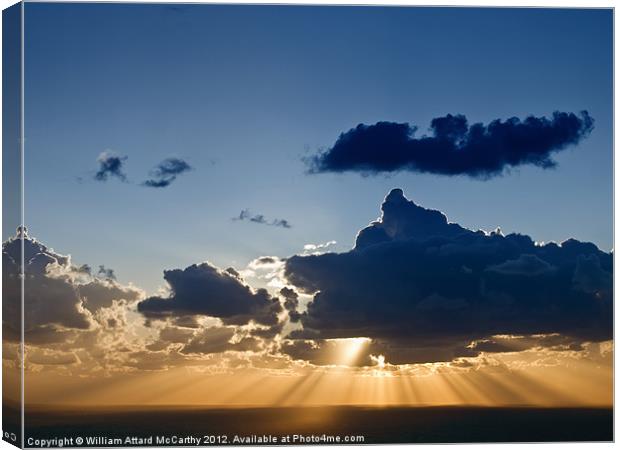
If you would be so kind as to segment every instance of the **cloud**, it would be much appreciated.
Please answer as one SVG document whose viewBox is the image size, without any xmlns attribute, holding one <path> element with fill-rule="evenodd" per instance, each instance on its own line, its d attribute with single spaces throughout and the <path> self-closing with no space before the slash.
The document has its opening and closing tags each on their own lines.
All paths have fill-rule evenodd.
<svg viewBox="0 0 620 450">
<path fill-rule="evenodd" d="M 382 352 L 391 363 L 450 361 L 473 341 L 486 339 L 494 335 L 541 335 L 557 333 L 578 342 L 607 340 L 612 338 L 612 255 L 601 251 L 593 244 L 570 239 L 560 245 L 551 243 L 541 246 L 525 235 L 471 231 L 447 220 L 441 212 L 424 208 L 406 199 L 399 188 L 389 193 L 382 206 L 382 217 L 359 232 L 354 249 L 344 253 L 328 253 L 321 255 L 297 255 L 286 259 L 284 276 L 298 291 L 313 294 L 313 299 L 299 318 L 304 329 L 291 332 L 290 337 L 317 341 L 338 338 L 368 337 L 374 341 L 371 351 Z"/>
<path fill-rule="evenodd" d="M 21 287 L 20 276 L 21 244 L 23 239 L 25 268 L 24 315 L 24 331 L 27 343 L 31 345 L 41 345 L 73 339 L 78 333 L 91 331 L 99 327 L 97 315 L 102 308 L 111 307 L 114 300 L 136 300 L 142 292 L 132 287 L 123 286 L 113 280 L 104 280 L 93 278 L 89 265 L 74 266 L 69 256 L 59 254 L 33 238 L 24 230 L 3 243 L 2 249 L 3 265 L 3 330 L 5 338 L 9 340 L 19 340 L 20 334 L 19 328 L 21 311 L 20 300 Z"/>
<path fill-rule="evenodd" d="M 113 269 L 107 268 L 103 265 L 99 265 L 97 275 L 102 277 L 106 279 L 115 280 L 116 278 L 115 274 Z"/>
<path fill-rule="evenodd" d="M 66 279 L 52 277 L 47 274 L 47 266 L 54 264 L 65 266 L 69 264 L 69 258 L 51 251 L 44 245 L 26 235 L 23 240 L 25 265 L 24 267 L 26 288 L 24 292 L 24 306 L 26 313 L 24 317 L 24 331 L 27 335 L 33 331 L 43 327 L 86 330 L 92 326 L 92 316 L 83 308 L 81 299 L 75 285 Z M 22 239 L 15 237 L 3 243 L 3 321 L 4 337 L 14 340 L 19 339 L 21 284 L 19 272 Z"/>
<path fill-rule="evenodd" d="M 551 118 L 530 116 L 522 120 L 514 117 L 505 121 L 495 120 L 487 125 L 480 123 L 469 125 L 464 115 L 449 115 L 432 119 L 429 136 L 414 137 L 418 127 L 406 123 L 380 122 L 373 125 L 360 124 L 355 128 L 341 134 L 334 145 L 326 150 L 306 159 L 310 173 L 352 171 L 370 175 L 403 171 L 449 175 L 465 175 L 476 178 L 485 179 L 503 174 L 509 168 L 524 165 L 532 165 L 545 169 L 555 167 L 557 163 L 552 157 L 554 153 L 564 150 L 571 145 L 575 145 L 588 136 L 593 128 L 593 120 L 585 110 L 578 114 L 562 112 L 554 112 Z"/>
<path fill-rule="evenodd" d="M 328 251 L 329 247 L 336 245 L 338 243 L 334 240 L 323 243 L 315 244 L 304 244 L 303 255 L 312 254 L 320 254 L 324 253 Z"/>
<path fill-rule="evenodd" d="M 236 331 L 236 327 L 211 327 L 205 329 L 188 342 L 180 352 L 185 354 L 192 353 L 210 354 L 231 351 L 245 352 L 250 351 L 255 352 L 259 350 L 261 341 L 256 338 L 247 336 L 233 342 Z"/>
<path fill-rule="evenodd" d="M 74 353 L 46 351 L 42 349 L 34 348 L 28 353 L 28 362 L 33 364 L 44 365 L 57 365 L 64 366 L 77 363 L 78 361 Z"/>
<path fill-rule="evenodd" d="M 167 158 L 160 162 L 150 173 L 150 178 L 140 183 L 144 186 L 156 188 L 163 188 L 169 186 L 180 175 L 193 169 L 186 161 L 179 158 Z M 123 170 L 124 164 L 128 156 L 120 156 L 112 152 L 104 151 L 98 156 L 97 161 L 99 168 L 93 178 L 98 181 L 106 181 L 111 177 L 115 177 L 127 183 L 127 177 Z M 78 182 L 83 182 L 82 178 L 78 176 Z"/>
<path fill-rule="evenodd" d="M 254 270 L 261 269 L 272 269 L 280 267 L 282 264 L 282 260 L 275 256 L 262 256 L 251 261 L 248 265 L 249 268 Z"/>
<path fill-rule="evenodd" d="M 162 319 L 195 315 L 204 315 L 221 319 L 224 324 L 233 325 L 242 325 L 252 321 L 266 325 L 275 325 L 278 321 L 277 315 L 282 309 L 278 300 L 270 296 L 265 289 L 254 290 L 242 282 L 238 275 L 225 270 L 220 270 L 207 262 L 190 266 L 184 269 L 164 270 L 164 278 L 170 286 L 171 294 L 166 298 L 158 296 L 149 297 L 138 304 L 138 309 L 147 319 Z"/>
<path fill-rule="evenodd" d="M 488 267 L 486 270 L 501 274 L 514 275 L 537 276 L 554 270 L 553 266 L 547 262 L 532 254 L 522 254 L 516 259 L 506 261 L 500 264 Z"/>
<path fill-rule="evenodd" d="M 113 270 L 104 266 L 74 265 L 70 256 L 60 254 L 28 235 L 25 229 L 20 229 L 16 236 L 3 243 L 3 334 L 6 346 L 15 346 L 20 338 L 20 276 L 21 246 L 23 237 L 26 282 L 25 303 L 26 370 L 56 370 L 69 374 L 113 373 L 140 370 L 162 370 L 172 367 L 198 365 L 202 367 L 215 364 L 214 355 L 225 352 L 227 357 L 218 359 L 217 370 L 224 370 L 228 365 L 247 364 L 251 355 L 258 357 L 274 348 L 274 337 L 282 331 L 284 324 L 278 316 L 283 310 L 280 299 L 272 296 L 264 289 L 255 290 L 244 284 L 240 274 L 231 268 L 222 271 L 205 264 L 169 274 L 171 295 L 164 300 L 166 308 L 160 308 L 153 296 L 138 306 L 145 293 L 132 285 L 122 285 L 113 276 Z M 244 362 L 235 355 L 243 352 Z M 260 261 L 268 265 L 269 257 Z"/>
<path fill-rule="evenodd" d="M 457 355 L 446 345 L 436 342 L 431 345 L 412 346 L 411 343 L 376 339 L 353 339 L 354 343 L 349 338 L 333 339 L 284 339 L 280 351 L 295 360 L 303 360 L 315 365 L 345 365 L 355 367 L 373 366 L 377 364 L 378 358 L 382 358 L 392 364 L 409 364 L 435 362 L 449 362 L 455 360 L 456 356 L 477 356 L 482 350 L 465 349 L 462 355 Z M 350 351 L 353 345 L 354 351 Z"/>
<path fill-rule="evenodd" d="M 123 286 L 111 279 L 106 280 L 94 280 L 86 284 L 76 286 L 78 291 L 83 300 L 83 306 L 92 312 L 94 312 L 102 308 L 107 308 L 113 305 L 114 300 L 125 300 L 131 302 L 139 299 L 141 295 L 141 291 L 131 287 L 127 287 Z"/>
<path fill-rule="evenodd" d="M 260 224 L 271 226 L 286 228 L 292 228 L 292 226 L 287 219 L 276 219 L 270 220 L 266 219 L 264 215 L 260 214 L 253 215 L 248 209 L 245 209 L 240 212 L 239 216 L 232 219 L 234 221 L 247 221 Z"/>
<path fill-rule="evenodd" d="M 167 158 L 158 164 L 151 172 L 151 178 L 142 183 L 144 186 L 156 188 L 161 188 L 169 186 L 172 182 L 176 180 L 177 176 L 193 169 L 186 161 L 178 158 Z"/>
<path fill-rule="evenodd" d="M 582 351 L 584 344 L 576 342 L 569 337 L 558 334 L 549 334 L 547 335 L 513 336 L 509 335 L 499 335 L 484 339 L 471 342 L 467 347 L 459 352 L 459 356 L 476 356 L 482 352 L 489 353 L 497 353 L 520 352 L 535 349 L 546 349 L 552 351 Z"/>
<path fill-rule="evenodd" d="M 126 156 L 120 156 L 108 151 L 104 151 L 98 156 L 97 161 L 99 168 L 93 178 L 98 181 L 106 181 L 111 177 L 115 177 L 122 181 L 127 181 L 127 177 L 123 171 L 123 165 L 127 158 Z"/>
<path fill-rule="evenodd" d="M 284 309 L 288 312 L 289 316 L 291 322 L 298 322 L 300 319 L 300 313 L 298 312 L 299 302 L 299 294 L 294 290 L 288 287 L 284 287 L 279 290 L 280 295 L 284 298 Z"/>
<path fill-rule="evenodd" d="M 597 344 L 611 337 L 611 256 L 586 243 L 570 240 L 559 246 L 551 244 L 541 247 L 525 236 L 474 232 L 448 222 L 443 214 L 407 202 L 401 190 L 393 190 L 384 201 L 382 217 L 359 232 L 355 248 L 351 252 L 300 255 L 285 259 L 274 256 L 260 256 L 247 267 L 277 275 L 282 284 L 268 285 L 272 292 L 247 286 L 240 272 L 230 268 L 221 270 L 207 263 L 165 272 L 170 292 L 142 300 L 144 293 L 132 285 L 124 286 L 110 276 L 114 272 L 103 266 L 73 265 L 70 256 L 58 253 L 28 235 L 25 230 L 3 244 L 3 328 L 7 361 L 18 341 L 20 236 L 24 238 L 26 269 L 26 371 L 50 370 L 71 375 L 111 374 L 188 367 L 211 373 L 246 368 L 291 371 L 306 370 L 316 366 L 348 366 L 360 373 L 375 370 L 422 370 L 426 365 L 408 365 L 429 362 L 472 368 L 496 358 L 525 358 L 526 364 L 557 364 L 558 358 L 594 358 L 591 352 L 611 342 Z M 5 364 L 16 365 L 14 358 Z"/>
</svg>

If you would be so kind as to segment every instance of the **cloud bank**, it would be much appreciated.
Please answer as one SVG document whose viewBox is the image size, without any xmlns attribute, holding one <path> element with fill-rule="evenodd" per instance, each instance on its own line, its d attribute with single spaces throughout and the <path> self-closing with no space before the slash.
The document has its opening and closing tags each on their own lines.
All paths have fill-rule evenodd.
<svg viewBox="0 0 620 450">
<path fill-rule="evenodd" d="M 469 125 L 465 115 L 449 115 L 432 119 L 429 136 L 414 137 L 418 127 L 406 123 L 380 122 L 373 125 L 360 124 L 355 128 L 341 134 L 335 145 L 305 160 L 310 173 L 335 172 L 357 172 L 370 175 L 403 171 L 449 175 L 464 175 L 476 178 L 485 179 L 500 175 L 510 168 L 525 165 L 532 165 L 545 169 L 555 167 L 557 163 L 553 158 L 553 154 L 578 143 L 590 134 L 594 122 L 586 110 L 578 114 L 562 112 L 554 112 L 551 118 L 530 116 L 522 120 L 514 117 L 505 121 L 495 120 L 487 125 L 480 123 Z"/>
<path fill-rule="evenodd" d="M 17 342 L 20 338 L 20 306 L 21 292 L 20 273 L 21 245 L 23 237 L 26 284 L 24 295 L 24 306 L 26 313 L 24 319 L 24 331 L 27 344 L 44 344 L 66 340 L 68 336 L 74 336 L 78 333 L 97 329 L 100 310 L 113 306 L 114 301 L 133 301 L 139 298 L 141 291 L 130 286 L 123 286 L 111 278 L 103 279 L 93 277 L 87 265 L 77 267 L 72 264 L 70 257 L 55 252 L 37 240 L 28 236 L 26 230 L 18 232 L 17 236 L 4 242 L 2 247 L 3 267 L 3 330 L 5 339 Z"/>
<path fill-rule="evenodd" d="M 586 349 L 612 344 L 613 257 L 591 244 L 571 239 L 560 244 L 537 245 L 528 236 L 469 230 L 449 221 L 443 213 L 422 207 L 406 199 L 402 190 L 392 189 L 381 206 L 383 216 L 358 232 L 354 249 L 341 253 L 328 252 L 332 243 L 308 244 L 303 253 L 287 258 L 262 255 L 242 269 L 220 269 L 206 262 L 163 272 L 169 291 L 146 298 L 140 289 L 118 283 L 110 268 L 72 264 L 70 257 L 57 253 L 23 231 L 3 244 L 3 327 L 7 355 L 14 354 L 19 337 L 20 237 L 24 238 L 27 284 L 25 330 L 30 364 L 97 373 L 166 369 L 181 366 L 194 366 L 216 371 L 247 367 L 280 368 L 343 365 L 362 371 L 397 367 L 406 371 L 418 363 L 444 363 L 466 368 L 499 354 L 526 353 L 543 355 L 563 353 L 572 358 L 590 357 Z M 247 284 L 243 276 L 257 284 Z"/>
<path fill-rule="evenodd" d="M 401 189 L 393 189 L 382 204 L 382 217 L 359 232 L 354 249 L 348 252 L 289 257 L 285 264 L 285 275 L 289 283 L 302 292 L 314 294 L 313 300 L 299 317 L 303 329 L 292 332 L 292 338 L 320 340 L 339 338 L 367 337 L 373 339 L 370 352 L 380 353 L 393 363 L 447 361 L 463 354 L 470 343 L 497 335 L 542 335 L 556 333 L 570 338 L 574 343 L 612 339 L 612 255 L 601 251 L 593 244 L 570 239 L 560 245 L 552 243 L 542 246 L 535 244 L 530 237 L 518 234 L 503 235 L 498 232 L 471 231 L 448 221 L 441 212 L 424 208 L 406 199 Z"/>
</svg>

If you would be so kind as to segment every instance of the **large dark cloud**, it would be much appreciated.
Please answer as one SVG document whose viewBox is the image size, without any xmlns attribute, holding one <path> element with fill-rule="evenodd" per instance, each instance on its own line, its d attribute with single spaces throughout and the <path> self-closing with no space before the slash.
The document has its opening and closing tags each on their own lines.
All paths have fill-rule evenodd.
<svg viewBox="0 0 620 450">
<path fill-rule="evenodd" d="M 418 127 L 405 123 L 379 122 L 373 125 L 362 124 L 342 134 L 332 147 L 306 160 L 310 172 L 341 172 L 350 171 L 372 174 L 405 171 L 452 175 L 466 175 L 483 179 L 502 174 L 506 169 L 522 165 L 534 165 L 546 169 L 557 165 L 551 155 L 578 143 L 593 130 L 593 120 L 585 110 L 578 114 L 562 112 L 554 112 L 551 118 L 530 116 L 523 120 L 514 117 L 505 121 L 495 120 L 487 125 L 476 123 L 470 126 L 463 115 L 450 115 L 432 119 L 429 136 L 414 137 Z"/>
<path fill-rule="evenodd" d="M 252 320 L 262 325 L 275 325 L 278 320 L 277 315 L 282 309 L 278 300 L 270 296 L 268 292 L 264 289 L 253 290 L 241 281 L 237 274 L 226 270 L 222 271 L 206 262 L 190 266 L 182 270 L 178 269 L 164 271 L 164 278 L 170 286 L 171 294 L 167 298 L 156 296 L 148 298 L 138 304 L 138 310 L 146 317 L 150 319 L 162 319 L 196 315 L 201 315 L 219 318 L 227 325 L 243 325 Z"/>
<path fill-rule="evenodd" d="M 127 178 L 123 170 L 123 165 L 127 158 L 126 156 L 120 156 L 110 152 L 102 152 L 97 159 L 97 163 L 99 164 L 99 168 L 93 178 L 98 181 L 106 181 L 111 177 L 115 177 L 126 182 Z"/>
<path fill-rule="evenodd" d="M 69 263 L 69 259 L 50 250 L 45 245 L 23 234 L 25 289 L 24 288 L 24 331 L 27 336 L 34 331 L 39 331 L 44 328 L 87 329 L 91 327 L 90 315 L 82 308 L 82 302 L 75 285 L 67 280 L 48 276 L 47 269 L 49 265 L 65 266 Z M 19 340 L 19 326 L 21 315 L 21 288 L 20 271 L 22 238 L 16 237 L 3 242 L 3 331 L 5 339 Z"/>
<path fill-rule="evenodd" d="M 386 198 L 382 206 L 383 217 L 359 232 L 354 250 L 345 253 L 290 257 L 286 260 L 285 274 L 289 282 L 300 290 L 314 294 L 313 300 L 299 317 L 304 330 L 293 332 L 292 337 L 319 340 L 334 338 L 366 337 L 374 339 L 373 345 L 381 347 L 389 362 L 423 362 L 447 360 L 459 355 L 470 342 L 496 335 L 538 335 L 558 333 L 577 342 L 606 340 L 612 338 L 612 255 L 601 251 L 593 244 L 570 239 L 560 244 L 537 245 L 525 235 L 475 232 L 449 222 L 441 212 L 423 208 L 406 199 L 400 189 L 394 189 Z"/>
<path fill-rule="evenodd" d="M 147 187 L 160 188 L 167 187 L 180 175 L 193 169 L 186 161 L 178 158 L 167 158 L 158 164 L 151 172 L 151 178 L 146 180 L 142 184 Z"/>
<path fill-rule="evenodd" d="M 114 300 L 136 300 L 141 293 L 136 289 L 123 286 L 111 279 L 104 280 L 92 277 L 89 266 L 85 265 L 78 267 L 72 265 L 69 256 L 62 255 L 52 250 L 20 229 L 15 237 L 4 242 L 2 247 L 3 267 L 3 329 L 5 340 L 16 341 L 20 339 L 21 297 L 21 288 L 20 273 L 22 240 L 25 278 L 24 301 L 24 331 L 27 344 L 43 344 L 61 341 L 77 332 L 90 330 L 97 326 L 94 315 L 103 308 L 111 307 Z"/>
</svg>

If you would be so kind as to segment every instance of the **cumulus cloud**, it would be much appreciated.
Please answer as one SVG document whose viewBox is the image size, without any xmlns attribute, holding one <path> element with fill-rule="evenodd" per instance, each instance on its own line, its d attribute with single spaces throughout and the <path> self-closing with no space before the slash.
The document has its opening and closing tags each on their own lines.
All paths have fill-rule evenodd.
<svg viewBox="0 0 620 450">
<path fill-rule="evenodd" d="M 385 355 L 388 361 L 396 363 L 448 361 L 460 354 L 471 342 L 486 339 L 494 335 L 536 335 L 559 334 L 577 342 L 609 340 L 612 336 L 612 255 L 601 251 L 593 244 L 570 239 L 560 244 L 536 245 L 530 237 L 517 234 L 488 233 L 469 230 L 447 220 L 441 212 L 424 208 L 406 199 L 401 189 L 389 192 L 382 206 L 382 217 L 359 232 L 354 249 L 348 252 L 289 257 L 285 264 L 285 276 L 288 282 L 302 292 L 314 294 L 313 300 L 299 318 L 304 329 L 291 332 L 291 338 L 321 340 L 339 338 L 367 337 L 373 340 L 374 352 Z"/>
<path fill-rule="evenodd" d="M 26 334 L 46 326 L 51 330 L 57 327 L 71 329 L 89 329 L 92 324 L 92 317 L 83 307 L 81 299 L 75 285 L 65 279 L 48 276 L 47 266 L 52 264 L 65 265 L 69 263 L 68 257 L 55 253 L 42 244 L 26 235 L 23 240 L 24 250 L 24 272 L 27 288 L 24 292 L 24 307 L 26 311 L 24 319 L 24 330 Z M 20 273 L 21 247 L 22 239 L 13 238 L 3 243 L 3 323 L 6 339 L 19 340 L 21 286 Z"/>
<path fill-rule="evenodd" d="M 486 125 L 479 123 L 469 125 L 465 115 L 449 115 L 431 120 L 430 135 L 414 137 L 418 127 L 405 123 L 379 122 L 373 125 L 362 124 L 342 134 L 333 146 L 308 158 L 306 162 L 311 173 L 326 172 L 344 172 L 349 171 L 371 174 L 405 171 L 449 175 L 463 175 L 484 179 L 503 174 L 509 168 L 524 165 L 532 165 L 545 169 L 557 166 L 553 154 L 578 143 L 590 134 L 594 121 L 585 110 L 578 114 L 555 111 L 551 118 L 529 116 L 522 120 L 514 117 L 505 121 L 495 120 Z"/>
<path fill-rule="evenodd" d="M 263 289 L 254 290 L 244 284 L 240 275 L 233 268 L 222 271 L 210 267 L 211 273 L 205 265 L 193 274 L 190 267 L 177 276 L 171 275 L 171 304 L 176 307 L 175 312 L 158 309 L 152 297 L 146 304 L 147 313 L 136 311 L 136 303 L 144 297 L 143 291 L 131 285 L 121 285 L 113 276 L 113 270 L 102 266 L 94 270 L 88 265 L 73 265 L 70 256 L 60 254 L 28 235 L 25 229 L 3 244 L 3 331 L 5 355 L 10 356 L 20 337 L 20 275 L 21 247 L 23 238 L 26 282 L 25 299 L 25 343 L 27 347 L 25 369 L 29 371 L 55 370 L 59 373 L 89 375 L 87 374 L 159 370 L 181 366 L 198 366 L 212 370 L 224 370 L 237 364 L 250 364 L 250 357 L 261 358 L 266 352 L 275 350 L 274 337 L 282 331 L 284 323 L 277 318 L 282 309 L 279 299 L 271 296 Z M 185 306 L 203 294 L 207 295 L 207 307 Z M 5 358 L 5 364 L 15 366 L 17 360 Z M 144 316 L 152 322 L 145 327 Z M 200 289 L 209 286 L 205 293 Z"/>
<path fill-rule="evenodd" d="M 187 162 L 179 158 L 167 158 L 158 164 L 150 173 L 151 178 L 146 180 L 142 183 L 144 186 L 156 188 L 163 188 L 169 186 L 180 175 L 193 169 Z"/>
<path fill-rule="evenodd" d="M 3 265 L 3 327 L 5 339 L 18 340 L 20 336 L 21 296 L 20 265 L 21 261 L 21 246 L 23 238 L 25 283 L 24 298 L 24 331 L 27 344 L 36 345 L 62 341 L 75 337 L 77 333 L 95 329 L 98 325 L 95 314 L 102 308 L 112 306 L 113 300 L 136 300 L 141 292 L 135 288 L 122 286 L 113 280 L 103 280 L 92 277 L 90 269 L 87 265 L 73 266 L 70 257 L 55 252 L 42 243 L 29 236 L 26 231 L 18 231 L 17 236 L 4 242 L 2 247 Z"/>
<path fill-rule="evenodd" d="M 20 275 L 21 247 L 23 238 L 26 282 L 25 299 L 25 343 L 28 349 L 25 364 L 26 370 L 54 370 L 75 374 L 109 373 L 142 370 L 163 370 L 170 367 L 199 365 L 203 367 L 217 365 L 217 370 L 225 370 L 229 364 L 242 364 L 241 356 L 220 357 L 216 354 L 242 354 L 246 365 L 251 355 L 259 355 L 274 347 L 274 337 L 281 332 L 284 324 L 277 316 L 283 311 L 279 298 L 273 297 L 264 289 L 255 290 L 244 284 L 240 274 L 233 269 L 219 270 L 207 264 L 196 266 L 167 274 L 171 293 L 163 308 L 153 296 L 137 306 L 137 302 L 144 297 L 143 291 L 131 285 L 123 285 L 116 280 L 112 269 L 101 266 L 94 270 L 88 265 L 73 265 L 70 256 L 57 253 L 20 229 L 17 235 L 3 243 L 3 329 L 5 347 L 15 346 L 20 338 Z M 150 324 L 141 320 L 146 316 Z M 267 258 L 261 261 L 269 265 Z"/>
<path fill-rule="evenodd" d="M 284 219 L 276 219 L 270 220 L 266 218 L 263 214 L 255 214 L 251 213 L 248 209 L 243 209 L 238 216 L 231 219 L 234 221 L 248 221 L 252 223 L 262 224 L 265 225 L 286 228 L 292 228 L 292 226 L 288 220 Z"/>
<path fill-rule="evenodd" d="M 95 280 L 77 286 L 78 291 L 83 301 L 83 306 L 93 313 L 102 308 L 107 308 L 113 305 L 114 300 L 124 300 L 132 302 L 140 298 L 142 292 L 134 287 L 123 286 L 111 279 L 105 280 Z"/>
<path fill-rule="evenodd" d="M 97 161 L 99 168 L 93 178 L 98 181 L 106 181 L 111 177 L 115 177 L 122 181 L 126 181 L 127 177 L 123 171 L 123 166 L 128 157 L 124 156 L 120 156 L 112 152 L 104 151 L 98 156 Z"/>
<path fill-rule="evenodd" d="M 266 325 L 275 325 L 278 321 L 277 314 L 282 310 L 279 301 L 271 296 L 265 289 L 254 290 L 242 282 L 237 273 L 221 270 L 206 262 L 190 266 L 182 270 L 178 269 L 164 271 L 164 278 L 169 285 L 171 293 L 169 297 L 154 296 L 141 301 L 138 305 L 138 311 L 149 319 L 162 319 L 192 315 L 202 315 L 219 318 L 223 323 L 233 325 L 242 325 L 252 321 Z"/>
<path fill-rule="evenodd" d="M 112 270 L 103 266 L 74 265 L 68 255 L 59 254 L 22 231 L 3 244 L 3 329 L 7 346 L 19 340 L 19 290 L 20 238 L 24 238 L 26 283 L 26 341 L 31 357 L 25 366 L 60 368 L 74 373 L 92 371 L 161 370 L 182 365 L 228 370 L 237 365 L 287 368 L 314 365 L 344 365 L 363 370 L 433 362 L 473 367 L 482 358 L 511 357 L 519 352 L 537 354 L 536 358 L 556 359 L 558 353 L 579 353 L 612 339 L 612 255 L 599 250 L 595 245 L 571 239 L 561 244 L 539 245 L 526 235 L 473 231 L 449 222 L 444 214 L 407 201 L 401 189 L 395 189 L 384 199 L 381 217 L 359 232 L 353 249 L 343 253 L 324 253 L 333 242 L 305 247 L 303 254 L 286 258 L 264 255 L 250 262 L 246 270 L 220 269 L 208 263 L 163 272 L 169 290 L 145 299 L 142 290 L 118 283 Z M 246 271 L 257 284 L 248 285 Z"/>
</svg>

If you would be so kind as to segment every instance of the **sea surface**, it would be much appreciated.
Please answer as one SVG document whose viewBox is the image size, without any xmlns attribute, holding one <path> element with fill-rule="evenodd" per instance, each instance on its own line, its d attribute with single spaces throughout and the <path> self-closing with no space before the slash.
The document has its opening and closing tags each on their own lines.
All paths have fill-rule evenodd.
<svg viewBox="0 0 620 450">
<path fill-rule="evenodd" d="M 147 409 L 137 407 L 73 409 L 54 409 L 39 407 L 28 407 L 26 413 L 26 447 L 53 446 L 62 439 L 64 447 L 86 447 L 171 445 L 198 446 L 260 444 L 336 444 L 517 442 L 608 441 L 613 441 L 613 412 L 612 408 L 452 407 L 362 407 L 341 406 L 337 407 L 213 408 L 181 407 L 155 407 Z"/>
</svg>

